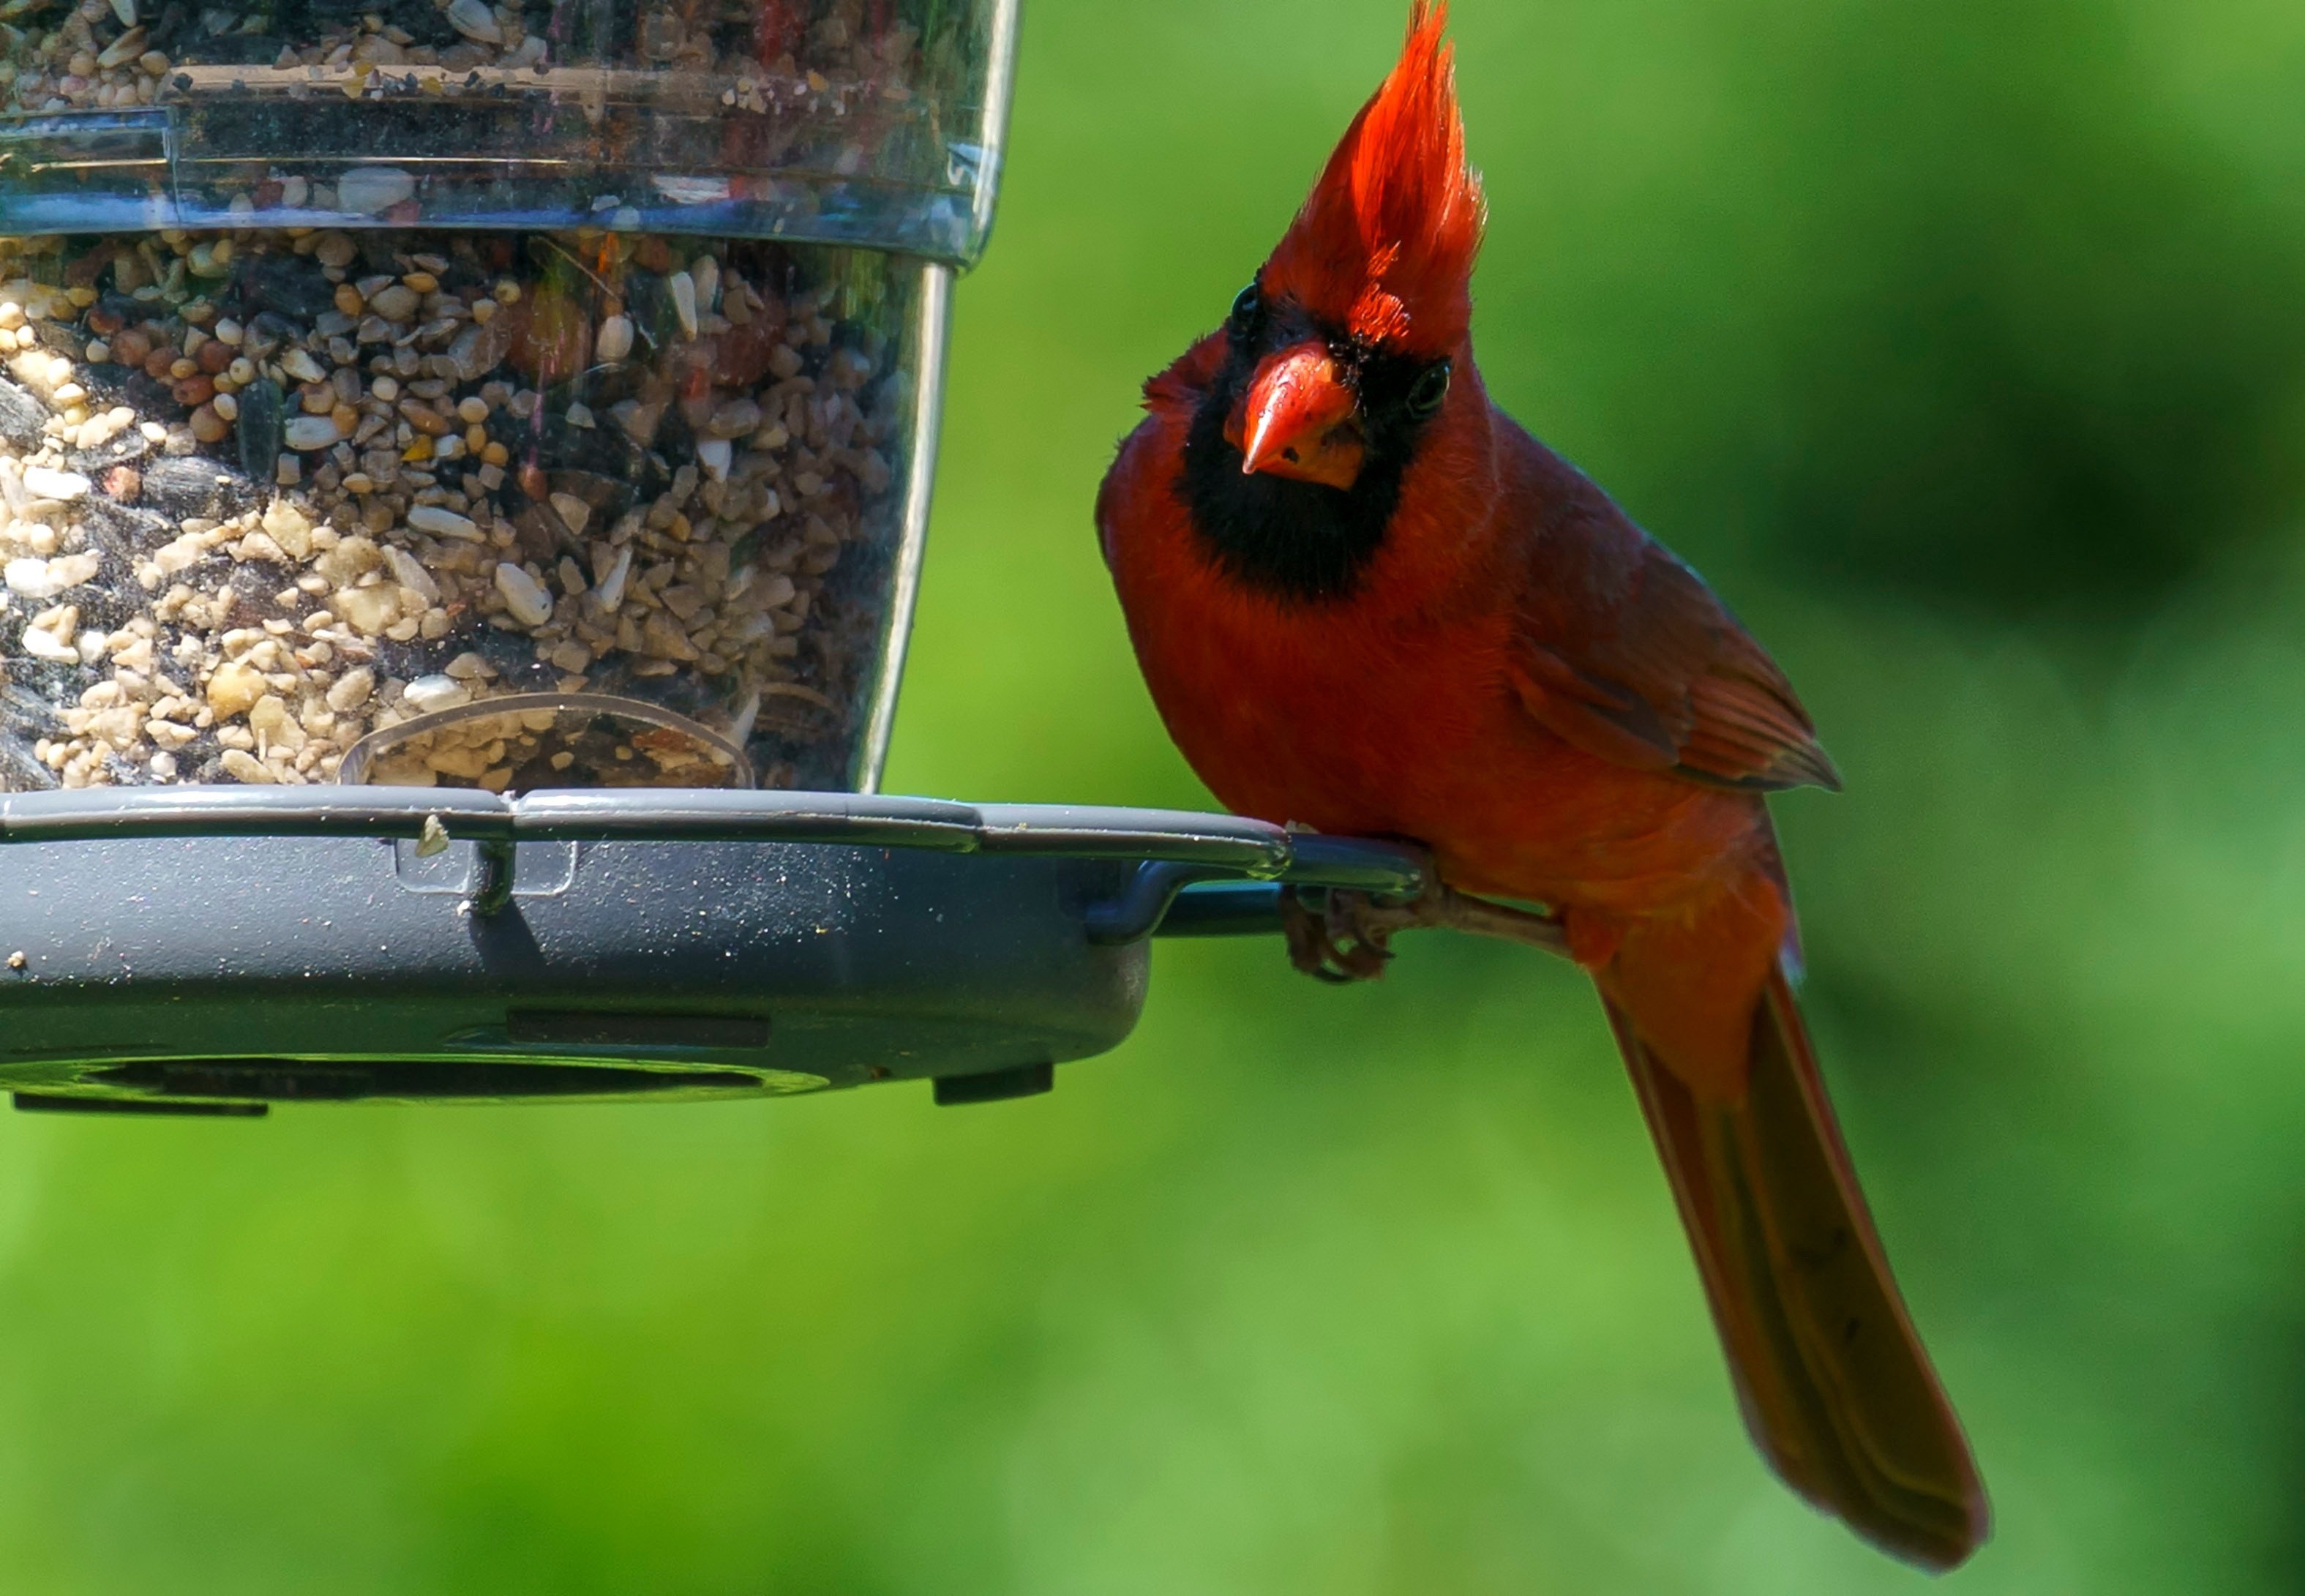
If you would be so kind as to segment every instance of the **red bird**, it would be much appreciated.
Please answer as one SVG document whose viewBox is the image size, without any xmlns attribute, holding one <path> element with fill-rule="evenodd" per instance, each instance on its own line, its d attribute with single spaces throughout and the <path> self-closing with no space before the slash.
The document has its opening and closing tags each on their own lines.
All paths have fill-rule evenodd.
<svg viewBox="0 0 2305 1596">
<path fill-rule="evenodd" d="M 1564 947 L 1595 982 L 1678 1200 L 1751 1435 L 1798 1491 L 1887 1550 L 1934 1569 L 1959 1565 L 1986 1537 L 1988 1508 L 1967 1443 L 1901 1302 L 1829 1108 L 1788 973 L 1796 932 L 1766 792 L 1839 781 L 1786 677 L 1699 578 L 1583 476 L 1492 404 L 1472 357 L 1469 280 L 1485 216 L 1478 179 L 1467 166 L 1443 7 L 1417 0 L 1400 61 L 1352 123 L 1286 235 L 1216 330 L 1145 386 L 1146 418 L 1123 445 L 1096 505 L 1101 539 L 1151 692 L 1176 743 L 1213 793 L 1235 811 L 1331 833 L 1406 836 L 1429 847 L 1446 888 L 1407 920 L 1491 928 L 1514 921 Z M 1335 977 L 1379 970 L 1389 922 L 1376 905 L 1345 904 L 1291 936 L 1299 964 Z M 1488 905 L 1489 898 L 1544 904 L 1544 917 Z"/>
</svg>

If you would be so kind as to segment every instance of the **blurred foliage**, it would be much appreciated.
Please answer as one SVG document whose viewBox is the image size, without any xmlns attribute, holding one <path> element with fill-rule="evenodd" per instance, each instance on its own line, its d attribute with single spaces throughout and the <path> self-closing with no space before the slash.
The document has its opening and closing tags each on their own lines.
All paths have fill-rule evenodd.
<svg viewBox="0 0 2305 1596">
<path fill-rule="evenodd" d="M 745 1108 L 284 1111 L 259 1125 L 0 1121 L 0 1578 L 10 1591 L 1006 1593 L 1867 1592 L 1922 1585 L 1790 1500 L 1747 1449 L 1668 1201 L 1589 998 L 1572 977 L 1510 948 L 1412 945 L 1380 988 L 1332 992 L 1287 976 L 1271 944 L 1164 946 L 1140 1035 L 1032 1102 L 939 1112 L 917 1087 Z M 2294 1590 L 2305 1577 L 2305 821 L 2286 724 L 2305 693 L 2297 440 L 2305 439 L 2305 12 L 2258 0 L 1961 0 L 1925 9 L 1838 0 L 1458 0 L 1466 103 L 1494 212 L 1476 326 L 1493 389 L 1711 574 L 1801 683 L 1850 787 L 1780 804 L 1806 913 L 1821 1042 L 1886 1235 L 1996 1491 L 1998 1538 L 1950 1587 L 2038 1595 Z M 999 241 L 960 293 L 936 534 L 892 785 L 959 796 L 1199 803 L 1135 678 L 1087 513 L 1139 381 L 1221 316 L 1397 43 L 1395 4 L 1033 4 Z"/>
</svg>

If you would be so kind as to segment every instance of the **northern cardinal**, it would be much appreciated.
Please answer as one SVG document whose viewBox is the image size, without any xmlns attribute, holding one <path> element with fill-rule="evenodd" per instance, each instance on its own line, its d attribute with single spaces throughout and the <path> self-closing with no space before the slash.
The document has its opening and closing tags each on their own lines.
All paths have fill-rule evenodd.
<svg viewBox="0 0 2305 1596">
<path fill-rule="evenodd" d="M 1500 915 L 1541 928 L 1591 974 L 1625 1059 L 1688 1231 L 1749 1431 L 1766 1459 L 1801 1494 L 1888 1551 L 1936 1570 L 1959 1565 L 1987 1534 L 1988 1507 L 1968 1445 L 1899 1296 L 1826 1100 L 1793 989 L 1794 916 L 1765 794 L 1839 781 L 1787 679 L 1697 575 L 1488 399 L 1472 354 L 1469 280 L 1485 216 L 1478 177 L 1467 166 L 1443 6 L 1416 0 L 1400 60 L 1351 124 L 1284 237 L 1215 330 L 1145 386 L 1146 418 L 1124 443 L 1096 502 L 1100 538 L 1150 690 L 1171 734 L 1208 787 L 1234 811 L 1333 833 L 1405 836 L 1430 849 L 1444 887 L 1423 922 L 1493 923 Z M 1391 921 L 1349 903 L 1297 938 L 1300 963 L 1331 975 L 1374 973 Z"/>
</svg>

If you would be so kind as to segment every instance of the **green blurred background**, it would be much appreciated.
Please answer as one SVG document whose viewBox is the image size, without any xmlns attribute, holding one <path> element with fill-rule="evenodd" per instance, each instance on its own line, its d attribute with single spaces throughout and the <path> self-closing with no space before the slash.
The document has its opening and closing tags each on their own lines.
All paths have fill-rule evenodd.
<svg viewBox="0 0 2305 1596">
<path fill-rule="evenodd" d="M 259 1126 L 0 1118 L 0 1576 L 9 1592 L 303 1592 L 1042 1593 L 1861 1592 L 1920 1585 L 1778 1490 L 1746 1447 L 1667 1197 L 1589 994 L 1518 949 L 1413 943 L 1382 986 L 1338 992 L 1289 976 L 1273 943 L 1162 946 L 1140 1034 L 1031 1102 L 939 1112 L 918 1086 L 744 1108 L 283 1111 Z M 1953 1585 L 2004 1592 L 2275 1592 L 2305 1586 L 2305 815 L 2289 726 L 2305 695 L 2305 11 L 2270 0 L 1459 0 L 1464 98 L 1494 219 L 1476 290 L 1482 363 L 1496 395 L 1709 573 L 1800 683 L 1850 787 L 1779 804 L 1808 926 L 1816 1023 L 1881 1225 L 1995 1491 L 1997 1538 Z M 1203 803 L 1137 684 L 1090 531 L 1089 500 L 1143 378 L 1222 315 L 1399 40 L 1397 0 L 1033 0 L 999 243 L 959 295 L 937 529 L 891 786 L 977 798 Z"/>
</svg>

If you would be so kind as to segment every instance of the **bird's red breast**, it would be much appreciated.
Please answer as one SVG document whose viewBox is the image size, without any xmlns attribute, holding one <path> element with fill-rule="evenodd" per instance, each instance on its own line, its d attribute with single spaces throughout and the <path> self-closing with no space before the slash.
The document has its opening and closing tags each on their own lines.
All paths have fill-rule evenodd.
<svg viewBox="0 0 2305 1596">
<path fill-rule="evenodd" d="M 1221 802 L 1241 812 L 1331 831 L 1402 834 L 1430 841 L 1467 889 L 1635 913 L 1664 907 L 1750 829 L 1751 797 L 1623 765 L 1576 748 L 1530 715 L 1516 682 L 1532 616 L 1556 609 L 1554 643 L 1575 654 L 1590 641 L 1568 633 L 1608 621 L 1602 610 L 1544 602 L 1549 582 L 1609 563 L 1623 603 L 1639 604 L 1637 565 L 1669 559 L 1586 480 L 1487 403 L 1467 348 L 1449 407 L 1403 476 L 1399 509 L 1348 600 L 1306 601 L 1237 581 L 1207 546 L 1178 486 L 1193 411 L 1206 401 L 1218 351 L 1207 339 L 1148 387 L 1148 418 L 1126 443 L 1100 497 L 1098 516 L 1109 563 L 1152 693 L 1181 750 Z"/>
<path fill-rule="evenodd" d="M 1590 483 L 1487 402 L 1466 343 L 1450 401 L 1405 471 L 1391 527 L 1347 599 L 1306 600 L 1238 580 L 1207 544 L 1178 486 L 1194 413 L 1211 399 L 1221 335 L 1204 341 L 1147 387 L 1148 417 L 1125 445 L 1098 502 L 1104 547 L 1145 679 L 1172 737 L 1218 799 L 1235 811 L 1333 833 L 1413 836 L 1434 850 L 1445 879 L 1465 889 L 1566 909 L 1580 947 L 1601 964 L 1626 917 L 1666 913 L 1774 870 L 1765 822 L 1753 795 L 1620 763 L 1576 746 L 1530 714 L 1523 690 L 1532 622 L 1551 619 L 1550 643 L 1576 658 L 1617 610 L 1643 604 L 1642 565 L 1673 563 Z M 1737 969 L 1712 968 L 1721 1005 L 1750 1006 L 1788 923 L 1782 904 L 1765 904 Z M 1692 1071 L 1733 1064 L 1690 1057 Z"/>
</svg>

